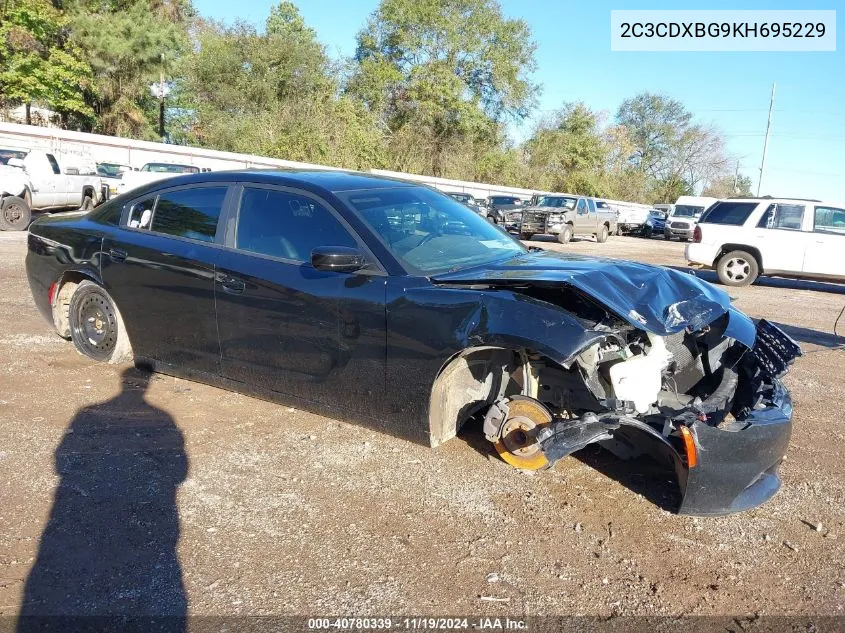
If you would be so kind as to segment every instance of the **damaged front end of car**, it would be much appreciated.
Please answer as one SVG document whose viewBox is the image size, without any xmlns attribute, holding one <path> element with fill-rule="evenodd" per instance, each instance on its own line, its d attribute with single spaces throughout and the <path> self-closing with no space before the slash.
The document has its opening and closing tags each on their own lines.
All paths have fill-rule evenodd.
<svg viewBox="0 0 845 633">
<path fill-rule="evenodd" d="M 718 296 L 694 295 L 656 307 L 654 301 L 638 303 L 622 317 L 606 303 L 571 284 L 541 282 L 519 285 L 512 280 L 492 285 L 513 292 L 523 300 L 551 303 L 575 316 L 589 333 L 604 333 L 563 359 L 525 350 L 505 370 L 515 388 L 499 391 L 484 414 L 483 433 L 504 460 L 517 468 L 535 470 L 551 467 L 556 461 L 591 444 L 599 444 L 623 460 L 645 455 L 672 462 L 683 498 L 677 512 L 692 515 L 718 515 L 750 509 L 770 499 L 781 486 L 777 468 L 785 456 L 791 432 L 792 403 L 780 379 L 801 351 L 795 342 L 765 319 L 755 323 Z"/>
</svg>

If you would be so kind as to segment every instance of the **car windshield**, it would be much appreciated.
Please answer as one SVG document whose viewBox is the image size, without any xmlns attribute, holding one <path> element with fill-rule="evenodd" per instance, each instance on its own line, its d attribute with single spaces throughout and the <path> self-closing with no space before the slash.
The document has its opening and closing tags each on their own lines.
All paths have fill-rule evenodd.
<svg viewBox="0 0 845 633">
<path fill-rule="evenodd" d="M 673 214 L 674 217 L 697 217 L 701 215 L 704 211 L 705 207 L 701 206 L 681 205 L 677 205 Z"/>
<path fill-rule="evenodd" d="M 403 188 L 351 192 L 342 196 L 378 237 L 389 251 L 411 272 L 427 276 L 500 260 L 526 252 L 524 246 L 495 225 L 449 197 L 422 187 Z"/>
<path fill-rule="evenodd" d="M 97 174 L 101 176 L 110 177 L 117 177 L 122 172 L 126 170 L 124 166 L 119 164 L 103 163 L 99 163 L 96 167 Z"/>
<path fill-rule="evenodd" d="M 543 196 L 538 199 L 537 206 L 541 206 L 550 207 L 572 209 L 575 207 L 576 202 L 576 198 L 556 196 Z"/>
<path fill-rule="evenodd" d="M 459 193 L 451 193 L 450 196 L 459 201 L 464 203 L 473 201 L 473 197 L 469 194 Z"/>
<path fill-rule="evenodd" d="M 168 173 L 199 173 L 200 169 L 196 166 L 162 163 L 148 163 L 143 166 L 140 171 L 145 172 Z"/>
<path fill-rule="evenodd" d="M 22 159 L 26 157 L 27 152 L 18 150 L 0 149 L 0 164 L 7 165 L 9 160 L 13 158 Z"/>
<path fill-rule="evenodd" d="M 514 197 L 494 196 L 490 198 L 492 204 L 503 205 L 511 205 L 509 204 L 517 205 L 521 204 L 521 199 Z"/>
</svg>

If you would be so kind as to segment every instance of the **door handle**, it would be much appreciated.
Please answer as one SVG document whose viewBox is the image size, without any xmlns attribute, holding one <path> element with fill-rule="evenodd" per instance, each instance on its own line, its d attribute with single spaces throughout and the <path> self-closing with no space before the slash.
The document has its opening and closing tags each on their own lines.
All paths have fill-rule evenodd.
<svg viewBox="0 0 845 633">
<path fill-rule="evenodd" d="M 231 277 L 225 277 L 221 279 L 222 290 L 229 294 L 239 294 L 243 293 L 246 287 L 245 282 L 239 279 Z"/>
<path fill-rule="evenodd" d="M 111 260 L 117 263 L 125 261 L 127 257 L 127 252 L 119 249 L 109 249 L 108 254 Z"/>
</svg>

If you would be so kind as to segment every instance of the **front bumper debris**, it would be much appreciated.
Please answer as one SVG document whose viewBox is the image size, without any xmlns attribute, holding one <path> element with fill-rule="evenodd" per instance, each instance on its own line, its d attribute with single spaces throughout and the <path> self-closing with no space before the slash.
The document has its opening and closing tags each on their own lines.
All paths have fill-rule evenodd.
<svg viewBox="0 0 845 633">
<path fill-rule="evenodd" d="M 578 419 L 549 418 L 551 423 L 534 425 L 529 432 L 546 461 L 533 461 L 547 468 L 560 459 L 593 443 L 599 443 L 623 458 L 646 454 L 668 456 L 675 468 L 682 497 L 677 513 L 702 516 L 727 514 L 754 508 L 771 498 L 780 488 L 779 466 L 785 457 L 792 429 L 792 400 L 780 379 L 801 351 L 798 345 L 779 329 L 762 319 L 756 325 L 756 338 L 753 348 L 746 351 L 737 365 L 739 382 L 732 399 L 731 416 L 719 415 L 708 418 L 705 411 L 691 407 L 680 416 L 643 415 L 641 419 L 623 412 L 585 413 Z M 508 400 L 493 404 L 484 421 L 484 434 L 492 441 L 502 440 L 497 434 L 504 428 L 509 415 Z M 687 445 L 683 435 L 691 436 L 694 446 Z"/>
</svg>

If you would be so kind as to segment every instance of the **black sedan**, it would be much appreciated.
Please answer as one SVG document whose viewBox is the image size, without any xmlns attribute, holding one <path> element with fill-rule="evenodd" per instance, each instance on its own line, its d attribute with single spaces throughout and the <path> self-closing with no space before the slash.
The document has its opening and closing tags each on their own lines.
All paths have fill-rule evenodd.
<svg viewBox="0 0 845 633">
<path fill-rule="evenodd" d="M 194 174 L 157 182 L 119 197 L 89 213 L 41 217 L 30 228 L 26 266 L 34 300 L 46 319 L 83 354 L 99 361 L 123 361 L 367 424 L 435 447 L 457 435 L 466 423 L 477 424 L 498 454 L 516 468 L 539 469 L 594 442 L 625 459 L 646 453 L 666 459 L 676 470 L 683 495 L 680 513 L 717 514 L 752 508 L 772 496 L 781 485 L 777 472 L 791 433 L 791 402 L 780 378 L 800 349 L 780 331 L 763 320 L 756 324 L 731 306 L 728 295 L 691 275 L 642 264 L 544 252 L 528 248 L 451 198 L 427 187 L 365 174 L 322 171 L 282 172 L 243 171 Z"/>
</svg>

